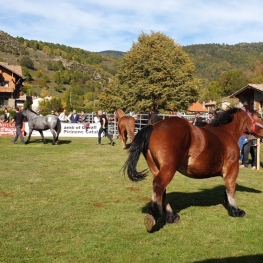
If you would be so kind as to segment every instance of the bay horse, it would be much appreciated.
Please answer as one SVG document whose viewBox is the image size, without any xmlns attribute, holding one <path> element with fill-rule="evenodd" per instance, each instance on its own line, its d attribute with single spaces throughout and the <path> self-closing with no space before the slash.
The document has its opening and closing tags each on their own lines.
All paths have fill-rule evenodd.
<svg viewBox="0 0 263 263">
<path fill-rule="evenodd" d="M 51 132 L 53 136 L 53 140 L 52 144 L 54 145 L 54 144 L 58 143 L 58 138 L 61 131 L 61 123 L 58 117 L 55 115 L 50 114 L 45 116 L 40 116 L 35 112 L 29 109 L 26 109 L 22 110 L 23 117 L 24 115 L 28 120 L 29 133 L 28 136 L 26 143 L 29 143 L 33 130 L 38 130 L 42 138 L 43 143 L 45 144 L 46 142 L 43 133 L 43 131 L 50 129 Z"/>
<path fill-rule="evenodd" d="M 247 108 L 240 109 L 234 107 L 217 114 L 213 122 L 201 128 L 194 126 L 186 119 L 178 117 L 171 117 L 150 125 L 146 126 L 137 133 L 133 142 L 129 150 L 129 156 L 123 167 L 123 172 L 128 174 L 129 179 L 133 181 L 138 181 L 143 180 L 146 176 L 146 170 L 139 172 L 135 169 L 141 153 L 144 155 L 150 171 L 153 176 L 153 187 L 152 198 L 149 210 L 149 214 L 145 217 L 144 224 L 149 232 L 153 231 L 155 224 L 164 211 L 166 217 L 166 223 L 173 223 L 177 222 L 181 219 L 178 214 L 174 213 L 166 198 L 166 188 L 172 179 L 176 171 L 191 178 L 201 179 L 218 176 L 223 177 L 226 189 L 225 194 L 225 204 L 229 215 L 233 217 L 244 217 L 246 212 L 238 208 L 235 198 L 236 181 L 239 170 L 239 158 L 240 152 L 238 144 L 238 140 L 243 132 L 253 134 L 259 137 L 263 137 L 263 120 L 260 115 L 255 111 L 249 112 Z"/>
<path fill-rule="evenodd" d="M 116 117 L 118 122 L 117 127 L 120 138 L 122 142 L 123 149 L 126 149 L 127 145 L 126 146 L 128 135 L 131 143 L 132 142 L 134 138 L 135 134 L 135 118 L 131 116 L 126 116 L 124 112 L 120 109 L 116 109 L 115 111 Z"/>
</svg>

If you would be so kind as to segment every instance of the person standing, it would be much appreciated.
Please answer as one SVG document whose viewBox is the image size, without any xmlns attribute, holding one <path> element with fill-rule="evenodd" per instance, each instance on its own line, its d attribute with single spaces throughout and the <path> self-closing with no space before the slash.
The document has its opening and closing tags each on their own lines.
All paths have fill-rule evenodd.
<svg viewBox="0 0 263 263">
<path fill-rule="evenodd" d="M 241 164 L 240 168 L 246 167 L 244 168 L 248 168 L 249 166 L 249 153 L 250 153 L 252 158 L 251 163 L 251 165 L 252 169 L 256 169 L 257 161 L 257 139 L 254 135 L 250 134 L 248 134 L 247 137 L 247 142 L 245 142 L 244 147 L 244 152 L 242 166 Z"/>
<path fill-rule="evenodd" d="M 7 122 L 7 124 L 10 120 L 10 114 L 7 109 L 8 108 L 5 108 L 4 113 L 4 122 Z"/>
<path fill-rule="evenodd" d="M 14 144 L 18 138 L 19 137 L 20 137 L 21 143 L 21 144 L 25 144 L 24 139 L 22 133 L 23 120 L 24 118 L 21 112 L 17 106 L 16 108 L 16 112 L 13 117 L 13 121 L 12 119 L 11 123 L 15 122 L 16 132 L 16 134 L 13 140 L 12 141 Z"/>
<path fill-rule="evenodd" d="M 111 147 L 115 145 L 115 141 L 114 143 L 111 137 L 108 133 L 108 120 L 105 114 L 103 114 L 102 110 L 99 110 L 98 113 L 98 118 L 99 116 L 101 126 L 98 133 L 98 145 L 101 145 L 101 135 L 104 131 L 106 137 L 110 140 Z"/>
<path fill-rule="evenodd" d="M 214 114 L 211 110 L 208 115 L 208 118 L 206 119 L 206 123 L 209 124 L 211 123 L 214 117 Z"/>
<path fill-rule="evenodd" d="M 68 118 L 66 114 L 66 109 L 64 109 L 63 112 L 60 113 L 59 118 L 61 122 L 67 122 Z"/>
<path fill-rule="evenodd" d="M 79 116 L 76 112 L 76 110 L 73 110 L 73 111 L 70 117 L 70 122 L 73 123 L 78 123 L 79 121 Z"/>
<path fill-rule="evenodd" d="M 206 125 L 206 121 L 200 116 L 200 112 L 198 111 L 196 112 L 195 113 L 195 118 L 192 124 L 195 126 L 200 127 L 204 127 L 202 126 Z"/>
<path fill-rule="evenodd" d="M 79 122 L 84 123 L 86 122 L 87 114 L 86 116 L 84 109 L 83 111 L 82 109 L 81 114 L 79 117 Z"/>
</svg>

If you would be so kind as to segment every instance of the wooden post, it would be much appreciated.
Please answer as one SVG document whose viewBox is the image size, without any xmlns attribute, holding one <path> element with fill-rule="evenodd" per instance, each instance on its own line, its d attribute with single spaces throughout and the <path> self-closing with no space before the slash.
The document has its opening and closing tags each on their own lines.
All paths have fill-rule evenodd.
<svg viewBox="0 0 263 263">
<path fill-rule="evenodd" d="M 258 137 L 257 142 L 257 165 L 256 163 L 257 167 L 257 170 L 260 170 L 260 140 Z"/>
</svg>

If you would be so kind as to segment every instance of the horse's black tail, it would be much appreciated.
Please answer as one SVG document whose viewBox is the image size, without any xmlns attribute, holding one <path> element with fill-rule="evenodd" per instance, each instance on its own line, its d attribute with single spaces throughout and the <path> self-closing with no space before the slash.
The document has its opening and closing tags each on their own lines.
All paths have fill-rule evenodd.
<svg viewBox="0 0 263 263">
<path fill-rule="evenodd" d="M 61 131 L 61 123 L 60 119 L 58 119 L 56 129 L 57 127 L 57 141 L 59 136 L 59 135 Z"/>
<path fill-rule="evenodd" d="M 141 153 L 146 153 L 148 146 L 150 137 L 153 130 L 153 126 L 151 125 L 147 125 L 147 126 L 140 130 L 136 135 L 132 143 L 131 144 L 129 151 L 129 155 L 127 160 L 124 165 L 123 170 L 123 172 L 128 174 L 129 179 L 133 181 L 139 181 L 145 179 L 147 169 L 140 172 L 136 171 L 136 166 L 138 162 Z"/>
</svg>

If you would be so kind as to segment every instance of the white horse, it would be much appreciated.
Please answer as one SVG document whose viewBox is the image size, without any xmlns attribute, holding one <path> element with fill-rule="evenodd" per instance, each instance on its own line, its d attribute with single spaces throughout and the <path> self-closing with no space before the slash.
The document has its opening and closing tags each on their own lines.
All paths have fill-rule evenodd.
<svg viewBox="0 0 263 263">
<path fill-rule="evenodd" d="M 54 115 L 39 116 L 37 113 L 29 109 L 26 109 L 22 110 L 23 117 L 24 115 L 28 120 L 29 133 L 28 136 L 26 143 L 29 143 L 33 130 L 38 130 L 42 138 L 43 143 L 45 144 L 46 142 L 43 133 L 43 131 L 50 129 L 51 132 L 53 136 L 53 140 L 52 144 L 54 145 L 58 142 L 58 138 L 61 131 L 61 123 L 58 117 Z"/>
</svg>

